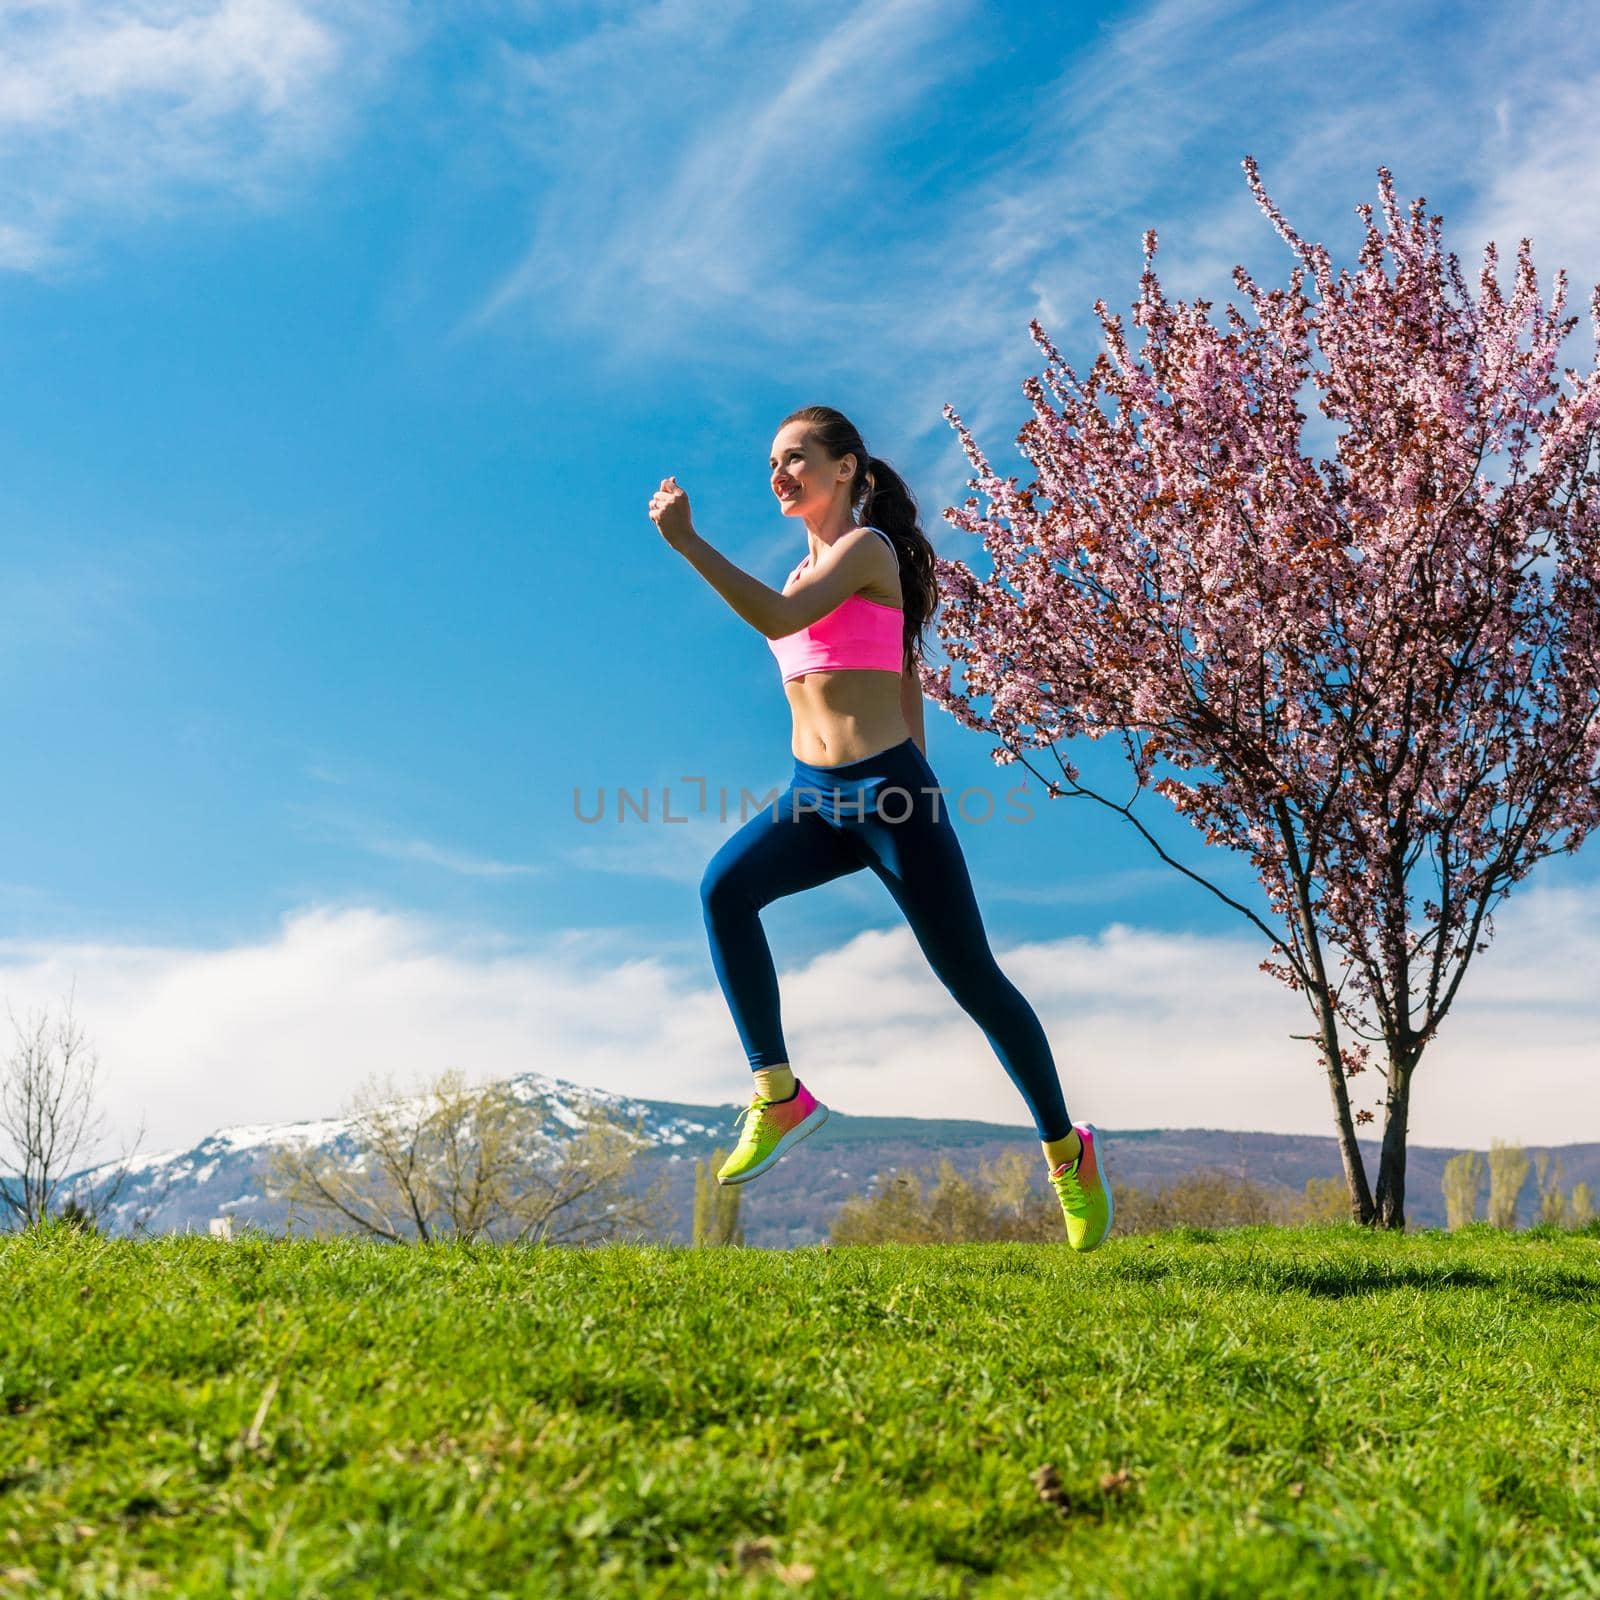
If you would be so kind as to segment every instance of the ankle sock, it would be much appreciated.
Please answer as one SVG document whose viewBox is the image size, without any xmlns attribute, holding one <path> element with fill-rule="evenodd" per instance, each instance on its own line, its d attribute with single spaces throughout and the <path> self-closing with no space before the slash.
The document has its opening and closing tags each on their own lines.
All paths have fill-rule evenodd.
<svg viewBox="0 0 1600 1600">
<path fill-rule="evenodd" d="M 772 1095 L 769 1091 L 774 1086 L 769 1075 L 778 1069 L 761 1068 L 754 1071 L 753 1078 L 756 1090 L 773 1103 L 784 1103 L 794 1098 L 798 1091 L 799 1083 L 798 1077 L 790 1070 L 788 1074 L 792 1086 L 787 1094 L 779 1096 Z"/>
<path fill-rule="evenodd" d="M 1078 1136 L 1079 1149 L 1076 1156 L 1064 1159 L 1047 1170 L 1052 1177 L 1059 1175 L 1064 1169 L 1072 1168 L 1081 1160 L 1085 1147 L 1081 1132 Z"/>
</svg>

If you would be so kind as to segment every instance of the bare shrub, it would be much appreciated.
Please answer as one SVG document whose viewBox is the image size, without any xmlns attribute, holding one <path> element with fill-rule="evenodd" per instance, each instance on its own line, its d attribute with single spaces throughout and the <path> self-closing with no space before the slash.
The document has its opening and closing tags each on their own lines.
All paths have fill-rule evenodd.
<svg viewBox="0 0 1600 1600">
<path fill-rule="evenodd" d="M 402 1098 L 388 1082 L 371 1081 L 355 1094 L 348 1110 L 358 1154 L 350 1165 L 305 1141 L 274 1153 L 269 1163 L 268 1191 L 325 1218 L 396 1243 L 450 1236 L 508 1241 L 587 1243 L 658 1228 L 664 1203 L 664 1177 L 640 1195 L 629 1184 L 643 1135 L 592 1109 L 568 1137 L 547 1134 L 547 1104 L 539 1095 L 523 1100 L 503 1081 L 469 1087 L 458 1071 L 440 1073 L 418 1093 Z"/>
<path fill-rule="evenodd" d="M 1316 1224 L 1354 1220 L 1347 1183 L 1342 1178 L 1328 1177 L 1315 1177 L 1308 1179 L 1301 1195 L 1290 1201 L 1288 1220 L 1292 1223 Z"/>
<path fill-rule="evenodd" d="M 945 1243 L 1011 1241 L 1059 1242 L 1065 1235 L 1060 1205 L 1038 1165 L 1019 1151 L 1009 1151 L 968 1178 L 945 1156 L 934 1173 L 897 1173 L 869 1195 L 847 1199 L 835 1216 L 829 1238 L 834 1244 Z M 1256 1223 L 1294 1224 L 1348 1219 L 1351 1215 L 1347 1187 L 1337 1178 L 1312 1178 L 1300 1194 L 1221 1171 L 1202 1170 L 1184 1176 L 1152 1193 L 1121 1184 L 1114 1187 L 1113 1234 L 1143 1233 L 1181 1226 L 1223 1227 Z"/>
<path fill-rule="evenodd" d="M 974 1177 L 964 1176 L 947 1156 L 941 1158 L 934 1173 L 907 1172 L 894 1175 L 870 1195 L 848 1199 L 836 1214 L 829 1234 L 834 1244 L 943 1243 L 1056 1240 L 1064 1235 L 1061 1211 L 1053 1191 L 1043 1187 L 1042 1169 L 1033 1182 L 1034 1167 L 1020 1152 L 1008 1152 L 994 1162 L 984 1161 Z"/>
<path fill-rule="evenodd" d="M 74 996 L 69 993 L 57 1015 L 47 1008 L 20 1020 L 7 1008 L 13 1036 L 12 1050 L 0 1066 L 0 1200 L 14 1227 L 38 1226 L 64 1200 L 63 1210 L 74 1223 L 98 1228 L 109 1210 L 118 1202 L 130 1175 L 128 1164 L 143 1136 L 143 1125 L 133 1143 L 114 1159 L 91 1167 L 89 1163 L 108 1137 L 107 1121 L 100 1107 L 101 1062 L 75 1014 Z M 152 1208 L 146 1207 L 132 1224 L 141 1227 Z"/>
<path fill-rule="evenodd" d="M 1183 1176 L 1156 1191 L 1148 1193 L 1134 1188 L 1116 1190 L 1113 1232 L 1121 1234 L 1152 1232 L 1182 1226 L 1211 1228 L 1289 1222 L 1295 1197 L 1232 1173 L 1203 1168 Z M 1348 1200 L 1344 1201 L 1343 1214 L 1348 1214 Z"/>
</svg>

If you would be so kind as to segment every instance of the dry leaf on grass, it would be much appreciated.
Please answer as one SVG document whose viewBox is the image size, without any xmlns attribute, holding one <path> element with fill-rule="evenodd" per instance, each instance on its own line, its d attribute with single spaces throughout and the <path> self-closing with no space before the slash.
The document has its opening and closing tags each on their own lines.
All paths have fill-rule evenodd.
<svg viewBox="0 0 1600 1600">
<path fill-rule="evenodd" d="M 773 1555 L 773 1541 L 768 1537 L 760 1537 L 755 1539 L 738 1541 L 733 1548 L 734 1561 L 740 1570 L 746 1571 L 770 1562 Z"/>
<path fill-rule="evenodd" d="M 1029 1476 L 1042 1502 L 1059 1505 L 1065 1501 L 1067 1495 L 1061 1484 L 1057 1470 L 1053 1463 L 1045 1463 L 1034 1470 Z"/>
</svg>

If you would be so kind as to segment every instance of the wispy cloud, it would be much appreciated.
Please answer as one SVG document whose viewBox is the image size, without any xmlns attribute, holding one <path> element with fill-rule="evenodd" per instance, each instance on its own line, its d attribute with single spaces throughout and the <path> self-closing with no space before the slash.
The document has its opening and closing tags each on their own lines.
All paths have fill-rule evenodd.
<svg viewBox="0 0 1600 1600">
<path fill-rule="evenodd" d="M 776 335 L 785 318 L 815 302 L 812 276 L 837 274 L 841 263 L 822 255 L 801 275 L 789 270 L 808 245 L 807 227 L 820 221 L 847 233 L 851 217 L 872 203 L 871 186 L 880 175 L 864 155 L 871 134 L 950 71 L 955 57 L 937 45 L 966 12 L 971 0 L 866 0 L 830 27 L 790 6 L 771 14 L 750 6 L 723 6 L 708 21 L 701 9 L 669 4 L 643 8 L 625 23 L 607 22 L 559 53 L 508 54 L 508 94 L 535 100 L 542 125 L 535 150 L 555 159 L 533 240 L 521 261 L 492 291 L 478 313 L 487 320 L 524 298 L 548 306 L 553 296 L 626 338 L 632 325 L 624 307 L 641 302 L 681 328 L 683 316 L 733 316 Z M 869 276 L 858 261 L 853 277 L 858 294 L 874 295 Z M 575 137 L 548 138 L 549 116 Z"/>
<path fill-rule="evenodd" d="M 538 865 L 503 861 L 456 850 L 421 839 L 401 839 L 378 836 L 360 840 L 361 846 L 371 853 L 392 859 L 417 862 L 468 877 L 495 879 L 531 876 L 542 870 Z"/>
<path fill-rule="evenodd" d="M 393 830 L 352 813 L 338 812 L 327 807 L 290 803 L 286 807 L 301 832 L 369 855 L 441 869 L 460 876 L 492 880 L 534 876 L 545 869 L 539 864 L 507 860 Z M 307 774 L 319 782 L 341 784 L 346 780 L 314 767 Z"/>
<path fill-rule="evenodd" d="M 1303 231 L 1349 256 L 1360 232 L 1353 205 L 1376 198 L 1376 166 L 1391 165 L 1401 190 L 1455 203 L 1472 246 L 1481 223 L 1513 236 L 1538 223 L 1577 261 L 1591 251 L 1600 188 L 1591 172 L 1593 34 L 1573 0 L 1537 6 L 1534 16 L 1467 10 L 1448 19 L 1424 3 L 1287 8 L 1257 0 L 1158 0 L 1096 25 L 1064 13 L 1025 46 L 1059 54 L 1058 73 L 1012 73 L 1009 17 L 960 4 L 865 3 L 821 29 L 800 6 L 646 7 L 554 49 L 505 52 L 501 92 L 546 177 L 528 250 L 476 308 L 479 325 L 524 316 L 589 328 L 618 361 L 695 354 L 787 374 L 790 383 L 862 396 L 863 426 L 934 495 L 961 498 L 967 471 L 939 409 L 953 401 L 1001 460 L 1026 407 L 1017 386 L 1038 364 L 1026 324 L 1036 314 L 1085 367 L 1099 341 L 1093 298 L 1125 307 L 1136 291 L 1142 230 L 1158 228 L 1162 279 L 1172 293 L 1230 299 L 1233 262 L 1280 282 L 1293 262 L 1246 189 L 1240 160 L 1255 153 L 1274 196 Z M 974 76 L 993 79 L 978 142 L 966 128 L 964 169 L 898 142 L 907 125 L 938 131 L 947 101 Z"/>
<path fill-rule="evenodd" d="M 577 841 L 561 850 L 565 864 L 585 871 L 654 878 L 682 884 L 697 884 L 713 854 L 732 828 L 711 818 L 692 817 L 676 822 L 631 822 L 618 825 L 598 824 L 584 828 Z"/>
<path fill-rule="evenodd" d="M 974 885 L 981 904 L 991 900 L 1040 905 L 1059 905 L 1116 903 L 1148 893 L 1169 890 L 1175 881 L 1171 869 L 1163 866 L 1127 869 L 1099 874 L 1089 874 L 1067 881 L 1051 883 L 1013 883 L 984 880 Z"/>
<path fill-rule="evenodd" d="M 1469 267 L 1476 267 L 1483 241 L 1494 238 L 1500 256 L 1502 281 L 1508 286 L 1519 238 L 1529 236 L 1547 305 L 1550 299 L 1556 268 L 1565 267 L 1569 277 L 1567 311 L 1581 314 L 1578 333 L 1587 350 L 1595 334 L 1587 319 L 1588 290 L 1600 279 L 1600 177 L 1595 154 L 1600 147 L 1600 62 L 1594 62 L 1583 76 L 1553 73 L 1537 84 L 1518 83 L 1494 98 L 1494 123 L 1484 131 L 1479 158 L 1482 177 L 1462 229 L 1473 248 L 1461 251 Z M 1588 26 L 1575 30 L 1574 39 L 1593 37 L 1591 12 Z"/>
<path fill-rule="evenodd" d="M 697 884 L 714 852 L 744 823 L 777 807 L 790 775 L 783 771 L 764 781 L 719 782 L 714 774 L 658 775 L 653 783 L 575 787 L 572 818 L 566 820 L 560 856 L 568 866 L 618 875 L 652 877 L 685 884 Z"/>
<path fill-rule="evenodd" d="M 9 547 L 0 561 L 0 662 L 18 674 L 41 658 L 55 659 L 65 652 L 99 644 L 127 627 L 137 616 L 137 595 L 148 579 L 141 563 L 124 549 L 88 561 L 35 535 L 29 538 L 14 526 L 8 529 Z"/>
<path fill-rule="evenodd" d="M 0 266 L 38 273 L 70 259 L 83 239 L 110 224 L 173 210 L 197 198 L 230 195 L 255 205 L 270 202 L 290 172 L 324 154 L 402 39 L 404 10 L 359 0 L 109 0 L 92 6 L 79 0 L 17 0 L 0 13 Z"/>
<path fill-rule="evenodd" d="M 0 942 L 0 989 L 17 1011 L 54 1001 L 75 983 L 78 1009 L 107 1066 L 108 1110 L 130 1132 L 147 1113 L 150 1148 L 185 1143 L 221 1124 L 333 1116 L 362 1079 L 379 1070 L 404 1078 L 453 1064 L 482 1079 L 534 1068 L 623 1092 L 719 1104 L 744 1095 L 748 1069 L 703 949 L 671 948 L 625 929 L 571 930 L 531 943 L 427 918 L 328 905 L 294 914 L 270 937 L 224 949 L 37 940 Z M 1307 1030 L 1302 1002 L 1255 969 L 1261 953 L 1249 940 L 1111 925 L 1095 936 L 1036 941 L 996 949 L 1002 968 L 1036 1007 L 1053 1044 L 1073 1115 L 1113 1127 L 1206 1126 L 1320 1133 L 1328 1128 L 1326 1086 L 1307 1046 L 1288 1037 Z M 1591 976 L 1600 964 L 1600 910 L 1589 892 L 1531 888 L 1507 904 L 1497 939 L 1475 969 L 1416 1081 L 1411 1132 L 1418 1142 L 1484 1145 L 1491 1129 L 1539 1143 L 1600 1139 L 1600 1102 L 1592 1090 L 1600 1011 Z M 914 1105 L 1026 1126 L 1025 1110 L 981 1033 L 933 976 L 906 926 L 863 932 L 837 949 L 780 971 L 786 1034 L 798 1067 L 826 1101 L 847 1112 L 901 1113 Z M 1377 1086 L 1363 1077 L 1353 1087 L 1369 1103 Z"/>
</svg>

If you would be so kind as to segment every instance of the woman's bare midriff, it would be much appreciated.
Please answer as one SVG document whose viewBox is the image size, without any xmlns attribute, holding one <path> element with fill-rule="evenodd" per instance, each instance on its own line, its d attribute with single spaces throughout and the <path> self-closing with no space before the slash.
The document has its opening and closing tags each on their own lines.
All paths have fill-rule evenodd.
<svg viewBox="0 0 1600 1600">
<path fill-rule="evenodd" d="M 839 766 L 871 756 L 911 738 L 900 699 L 901 675 L 893 672 L 863 669 L 809 671 L 783 684 L 793 718 L 791 749 L 796 758 L 815 766 Z M 890 589 L 873 586 L 859 591 L 868 599 L 900 608 L 904 602 L 897 574 Z"/>
<path fill-rule="evenodd" d="M 792 754 L 798 759 L 815 766 L 837 766 L 860 760 L 901 743 L 911 736 L 900 702 L 900 674 L 877 670 L 849 669 L 811 672 L 790 679 L 784 686 L 793 717 Z"/>
</svg>

